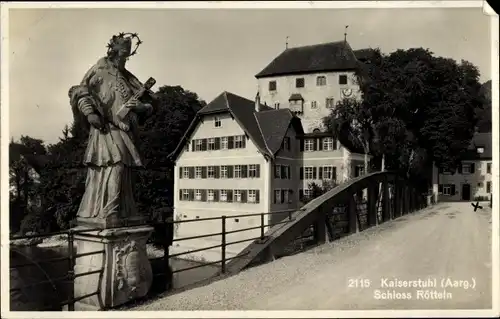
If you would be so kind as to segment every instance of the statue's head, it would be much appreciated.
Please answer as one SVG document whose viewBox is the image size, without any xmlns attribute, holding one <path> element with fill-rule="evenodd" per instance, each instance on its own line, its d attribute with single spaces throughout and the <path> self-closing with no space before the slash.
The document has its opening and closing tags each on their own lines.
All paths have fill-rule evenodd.
<svg viewBox="0 0 500 319">
<path fill-rule="evenodd" d="M 108 48 L 107 54 L 108 58 L 115 60 L 120 65 L 124 65 L 128 58 L 136 53 L 138 47 L 142 42 L 136 33 L 122 33 L 113 36 L 107 46 Z M 135 49 L 132 52 L 132 41 L 135 37 L 137 40 Z"/>
</svg>

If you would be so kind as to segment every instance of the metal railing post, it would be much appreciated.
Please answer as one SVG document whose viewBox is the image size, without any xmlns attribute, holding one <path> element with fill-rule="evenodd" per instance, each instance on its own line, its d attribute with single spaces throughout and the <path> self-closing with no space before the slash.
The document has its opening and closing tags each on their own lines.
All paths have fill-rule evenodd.
<svg viewBox="0 0 500 319">
<path fill-rule="evenodd" d="M 261 229 L 261 233 L 260 236 L 262 241 L 264 238 L 264 213 L 261 213 L 260 216 L 261 222 L 261 226 L 260 231 Z"/>
<path fill-rule="evenodd" d="M 69 290 L 70 293 L 69 298 L 68 311 L 75 311 L 75 303 L 74 298 L 75 300 L 74 286 L 75 274 L 74 269 L 75 265 L 74 240 L 74 233 L 72 229 L 69 229 L 68 234 L 68 253 L 69 257 L 68 260 L 69 264 L 68 275 L 68 281 L 72 283 L 73 287 L 72 286 Z"/>
<path fill-rule="evenodd" d="M 227 216 L 223 215 L 221 220 L 222 222 L 222 229 L 221 234 L 222 232 L 221 247 L 221 273 L 224 274 L 226 270 L 225 267 L 226 269 L 226 217 Z"/>
</svg>

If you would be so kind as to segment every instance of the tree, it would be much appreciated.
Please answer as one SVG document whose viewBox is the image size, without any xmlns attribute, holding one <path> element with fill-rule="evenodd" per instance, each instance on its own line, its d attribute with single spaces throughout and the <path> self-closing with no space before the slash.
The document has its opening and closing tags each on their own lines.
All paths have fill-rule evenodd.
<svg viewBox="0 0 500 319">
<path fill-rule="evenodd" d="M 414 176 L 426 171 L 433 162 L 444 168 L 454 170 L 458 165 L 462 154 L 466 151 L 474 132 L 477 120 L 475 113 L 477 109 L 482 107 L 483 100 L 480 91 L 481 86 L 478 81 L 479 73 L 476 67 L 467 61 L 457 62 L 451 59 L 434 56 L 431 51 L 420 48 L 398 50 L 386 55 L 374 49 L 365 63 L 360 64 L 356 76 L 361 92 L 361 102 L 353 109 L 361 109 L 361 122 L 371 123 L 371 136 L 372 144 L 371 151 L 376 158 L 376 162 L 385 162 L 379 159 L 386 159 L 388 168 L 401 171 Z M 325 123 L 338 121 L 341 127 L 344 117 L 337 115 L 342 111 L 333 111 Z M 349 124 L 358 119 L 354 116 L 350 117 Z M 339 102 L 340 107 L 347 103 Z"/>
<path fill-rule="evenodd" d="M 492 101 L 491 97 L 492 81 L 490 80 L 482 84 L 481 89 L 481 94 L 483 98 L 483 103 L 484 103 L 482 108 L 477 109 L 476 114 L 478 121 L 477 127 L 479 132 L 491 132 L 492 128 Z"/>
<path fill-rule="evenodd" d="M 320 186 L 319 184 L 318 184 L 314 182 L 309 183 L 308 186 L 308 196 L 304 196 L 302 202 L 305 204 L 318 197 L 324 194 L 338 186 L 338 185 L 335 181 L 329 180 L 323 180 Z"/>
</svg>

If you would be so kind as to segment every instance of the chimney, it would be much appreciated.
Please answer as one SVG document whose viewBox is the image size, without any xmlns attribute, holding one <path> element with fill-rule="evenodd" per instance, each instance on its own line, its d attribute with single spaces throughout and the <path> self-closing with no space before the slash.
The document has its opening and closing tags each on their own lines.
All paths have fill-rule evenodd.
<svg viewBox="0 0 500 319">
<path fill-rule="evenodd" d="M 255 112 L 259 112 L 260 110 L 260 95 L 258 91 L 255 98 Z"/>
</svg>

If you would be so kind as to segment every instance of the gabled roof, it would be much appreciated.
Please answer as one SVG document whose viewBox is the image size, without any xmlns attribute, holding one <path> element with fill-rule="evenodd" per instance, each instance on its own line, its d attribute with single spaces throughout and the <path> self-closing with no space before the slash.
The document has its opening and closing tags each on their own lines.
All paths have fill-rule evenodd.
<svg viewBox="0 0 500 319">
<path fill-rule="evenodd" d="M 492 159 L 492 132 L 486 133 L 475 133 L 471 141 L 469 148 L 467 152 L 463 158 L 465 160 L 472 160 L 476 159 L 480 160 L 483 159 L 485 160 Z M 478 153 L 477 150 L 478 147 L 484 148 L 484 153 Z"/>
<path fill-rule="evenodd" d="M 299 47 L 290 48 L 285 50 L 260 72 L 254 77 L 258 78 L 281 75 L 294 74 L 299 74 L 330 71 L 335 71 L 354 70 L 357 66 L 357 60 L 349 43 L 345 41 L 340 41 L 336 42 L 326 43 Z"/>
<path fill-rule="evenodd" d="M 198 124 L 205 115 L 228 112 L 238 123 L 245 133 L 253 142 L 262 154 L 273 158 L 280 146 L 288 128 L 292 124 L 299 134 L 303 132 L 300 122 L 288 109 L 275 110 L 265 105 L 260 104 L 260 111 L 255 113 L 255 102 L 229 92 L 223 92 L 207 105 L 199 111 L 191 123 L 188 129 L 175 149 L 169 156 L 170 160 L 175 160 Z"/>
</svg>

